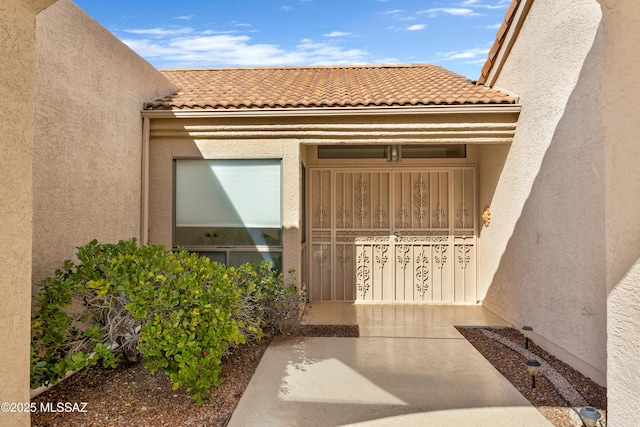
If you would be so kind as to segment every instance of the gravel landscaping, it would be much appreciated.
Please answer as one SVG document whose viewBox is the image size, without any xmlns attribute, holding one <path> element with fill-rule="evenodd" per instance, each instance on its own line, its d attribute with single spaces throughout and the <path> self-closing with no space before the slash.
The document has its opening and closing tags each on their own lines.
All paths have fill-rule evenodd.
<svg viewBox="0 0 640 427">
<path fill-rule="evenodd" d="M 231 415 L 271 339 L 265 338 L 259 342 L 242 346 L 223 361 L 222 385 L 214 389 L 202 406 L 196 406 L 189 395 L 182 390 L 172 391 L 169 379 L 161 373 L 151 374 L 139 363 L 122 362 L 116 369 L 91 368 L 81 371 L 33 400 L 39 407 L 40 403 L 70 402 L 75 403 L 86 402 L 86 412 L 34 412 L 31 419 L 34 426 L 223 426 Z M 548 419 L 557 427 L 580 427 L 578 416 L 570 407 L 586 404 L 597 408 L 603 416 L 602 425 L 606 426 L 606 388 L 599 386 L 530 341 L 529 350 L 545 365 L 536 381 L 536 390 L 531 390 L 531 379 L 525 368 L 526 358 L 519 351 L 524 350 L 524 336 L 516 329 L 458 328 L 467 340 L 497 369 Z M 299 336 L 325 336 L 358 337 L 358 327 L 350 325 L 307 325 L 300 330 Z M 545 377 L 554 375 L 557 379 L 550 381 Z M 513 344 L 512 349 L 499 341 Z M 567 397 L 578 402 L 567 402 Z"/>
<path fill-rule="evenodd" d="M 575 410 L 579 410 L 583 406 L 594 406 L 602 415 L 601 424 L 606 427 L 606 411 L 607 405 L 606 388 L 598 385 L 588 378 L 536 345 L 533 341 L 529 341 L 529 354 L 525 348 L 525 336 L 519 331 L 512 328 L 458 328 L 468 341 L 548 419 L 557 427 L 578 427 L 582 424 Z M 536 380 L 536 388 L 532 389 L 531 378 L 527 371 L 525 364 L 528 358 L 535 359 L 543 365 Z M 500 341 L 510 344 L 508 347 Z M 522 352 L 531 357 L 525 357 Z"/>
</svg>

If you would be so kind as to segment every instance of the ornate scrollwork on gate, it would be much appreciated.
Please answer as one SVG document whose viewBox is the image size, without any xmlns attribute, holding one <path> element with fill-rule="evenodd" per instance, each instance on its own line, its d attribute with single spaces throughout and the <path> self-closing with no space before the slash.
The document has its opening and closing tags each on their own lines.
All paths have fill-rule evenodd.
<svg viewBox="0 0 640 427">
<path fill-rule="evenodd" d="M 398 245 L 400 246 L 396 246 L 397 256 L 397 262 L 400 266 L 402 269 L 406 269 L 406 267 L 410 261 L 411 259 L 410 255 L 409 254 L 411 247 L 412 246 L 406 245 Z"/>
<path fill-rule="evenodd" d="M 439 204 L 437 208 L 434 212 L 434 216 L 435 222 L 434 227 L 437 228 L 446 228 L 446 224 L 445 220 L 446 216 L 446 213 L 442 207 Z"/>
<path fill-rule="evenodd" d="M 389 241 L 389 236 L 386 234 L 382 234 L 378 235 L 362 237 L 356 237 L 355 240 L 356 243 L 367 243 L 371 244 L 387 242 Z M 366 234 L 374 234 L 372 233 L 366 232 L 368 233 Z"/>
<path fill-rule="evenodd" d="M 364 251 L 364 249 L 360 249 L 356 259 L 356 285 L 358 290 L 361 294 L 362 298 L 364 299 L 371 286 L 370 278 L 371 280 L 369 265 L 369 258 Z"/>
<path fill-rule="evenodd" d="M 315 252 L 314 254 L 314 258 L 319 267 L 320 270 L 322 270 L 326 261 L 327 261 L 326 247 L 329 245 L 325 244 L 321 244 Z"/>
<path fill-rule="evenodd" d="M 363 226 L 364 221 L 369 215 L 369 213 L 366 208 L 367 208 L 369 199 L 368 194 L 367 196 L 368 185 L 364 179 L 364 176 L 361 175 L 359 182 L 356 185 L 356 191 L 357 191 L 355 203 L 359 210 L 356 215 L 360 221 Z"/>
<path fill-rule="evenodd" d="M 375 259 L 377 264 L 379 265 L 380 269 L 384 268 L 388 260 L 387 251 L 388 253 L 389 247 L 389 246 L 385 244 L 379 244 L 374 246 L 375 254 L 376 254 Z"/>
<path fill-rule="evenodd" d="M 346 242 L 350 243 L 359 242 L 372 242 L 371 239 L 379 237 L 381 240 L 377 241 L 388 241 L 388 231 L 384 230 L 369 230 L 365 231 L 355 230 L 341 230 L 336 233 L 336 242 Z M 366 237 L 362 236 L 366 233 Z"/>
<path fill-rule="evenodd" d="M 431 236 L 427 235 L 425 236 L 398 236 L 396 241 L 403 243 L 425 243 L 446 242 L 450 239 L 445 236 Z"/>
<path fill-rule="evenodd" d="M 429 279 L 429 258 L 427 254 L 425 254 L 424 250 L 417 254 L 415 259 L 416 267 L 415 271 L 416 285 L 416 290 L 420 293 L 421 299 L 424 299 L 424 296 L 429 287 L 428 281 Z"/>
<path fill-rule="evenodd" d="M 428 197 L 426 193 L 428 189 L 427 184 L 423 180 L 421 176 L 414 186 L 415 191 L 414 200 L 414 204 L 417 209 L 416 212 L 416 218 L 420 221 L 420 226 L 422 229 L 424 220 L 428 217 L 428 213 L 425 209 L 428 203 Z"/>
<path fill-rule="evenodd" d="M 434 245 L 434 250 L 435 254 L 434 256 L 434 260 L 437 266 L 441 271 L 443 267 L 447 260 L 447 256 L 446 253 L 449 245 L 445 245 L 439 244 L 438 245 Z"/>
<path fill-rule="evenodd" d="M 466 205 L 462 205 L 458 211 L 457 214 L 458 221 L 456 225 L 457 228 L 469 228 L 470 226 L 468 222 L 469 214 L 469 210 L 464 206 Z"/>
<path fill-rule="evenodd" d="M 461 245 L 456 245 L 456 248 L 458 252 L 458 257 L 457 255 L 458 262 L 463 270 L 464 269 L 465 269 L 470 261 L 470 257 L 469 253 L 472 246 L 470 245 L 463 244 Z"/>
<path fill-rule="evenodd" d="M 327 226 L 326 222 L 325 221 L 326 216 L 326 212 L 323 206 L 321 205 L 316 211 L 314 216 L 316 220 L 314 226 L 316 228 L 326 228 Z"/>
<path fill-rule="evenodd" d="M 339 228 L 348 228 L 350 227 L 350 223 L 348 221 L 350 214 L 349 210 L 345 207 L 344 207 L 339 211 L 338 212 L 338 216 L 339 220 L 338 225 Z"/>
<path fill-rule="evenodd" d="M 397 227 L 400 228 L 405 228 L 409 227 L 409 222 L 408 224 L 409 213 L 405 208 L 403 205 L 396 213 L 396 217 L 397 216 L 399 221 Z"/>
<path fill-rule="evenodd" d="M 376 227 L 379 228 L 386 228 L 387 226 L 386 222 L 383 220 L 386 218 L 387 214 L 385 210 L 384 210 L 382 206 L 381 206 L 376 210 L 375 215 L 377 222 Z"/>
<path fill-rule="evenodd" d="M 345 269 L 348 265 L 350 261 L 350 255 L 348 249 L 347 251 L 345 247 L 346 246 L 342 245 L 337 247 L 338 249 L 337 260 L 341 265 L 342 263 L 342 268 Z"/>
</svg>

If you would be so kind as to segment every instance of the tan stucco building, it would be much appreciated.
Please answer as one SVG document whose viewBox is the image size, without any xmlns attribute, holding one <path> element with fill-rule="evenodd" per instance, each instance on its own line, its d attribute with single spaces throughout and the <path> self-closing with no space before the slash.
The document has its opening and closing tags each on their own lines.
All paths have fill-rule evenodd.
<svg viewBox="0 0 640 427">
<path fill-rule="evenodd" d="M 177 94 L 148 103 L 143 114 L 149 129 L 149 193 L 147 222 L 150 241 L 172 247 L 183 246 L 225 263 L 238 264 L 247 261 L 273 260 L 284 272 L 295 270 L 299 284 L 308 290 L 311 301 L 341 301 L 411 303 L 477 304 L 482 292 L 478 285 L 477 238 L 481 225 L 477 196 L 478 154 L 482 145 L 509 144 L 512 140 L 520 108 L 514 97 L 476 85 L 469 80 L 436 66 L 301 67 L 164 71 L 182 89 Z"/>
<path fill-rule="evenodd" d="M 0 123 L 0 240 L 0 322 L 6 341 L 0 352 L 0 401 L 28 401 L 28 345 L 31 286 L 90 239 L 112 241 L 133 236 L 169 246 L 184 244 L 225 262 L 267 258 L 295 272 L 301 286 L 307 286 L 312 300 L 381 301 L 397 303 L 481 304 L 517 326 L 533 326 L 536 342 L 608 388 L 608 426 L 634 426 L 640 389 L 640 266 L 640 226 L 634 221 L 640 182 L 637 105 L 640 10 L 622 0 L 514 0 L 479 80 L 484 87 L 456 83 L 446 72 L 427 67 L 334 68 L 324 87 L 337 88 L 341 78 L 358 77 L 359 89 L 391 72 L 393 81 L 412 80 L 417 88 L 409 95 L 386 83 L 382 92 L 331 92 L 322 99 L 309 94 L 275 93 L 278 87 L 296 88 L 291 83 L 258 88 L 233 100 L 214 93 L 188 93 L 190 72 L 158 72 L 67 0 L 6 0 L 0 4 L 0 23 L 15 30 L 0 40 L 0 81 L 9 116 Z M 446 79 L 439 82 L 461 99 L 441 99 L 421 80 L 428 71 Z M 186 190 L 203 181 L 214 187 L 218 197 L 211 201 Z M 28 414 L 0 414 L 0 425 L 29 425 Z M 219 223 L 199 212 L 219 208 Z M 297 77 L 308 76 L 310 69 L 293 71 Z M 257 69 L 243 71 L 255 76 L 266 71 Z M 491 212 L 489 225 L 484 224 L 483 213 Z"/>
</svg>

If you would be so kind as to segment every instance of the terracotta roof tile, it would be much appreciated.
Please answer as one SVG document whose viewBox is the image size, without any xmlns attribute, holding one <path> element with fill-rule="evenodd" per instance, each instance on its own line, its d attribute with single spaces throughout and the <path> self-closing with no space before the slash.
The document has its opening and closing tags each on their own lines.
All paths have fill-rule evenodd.
<svg viewBox="0 0 640 427">
<path fill-rule="evenodd" d="M 486 83 L 490 72 L 495 64 L 496 58 L 500 49 L 502 49 L 505 43 L 509 29 L 513 23 L 516 13 L 522 0 L 512 0 L 512 1 L 505 14 L 504 19 L 496 34 L 496 38 L 488 54 L 488 57 L 481 71 L 481 74 L 477 82 L 478 85 L 482 85 Z"/>
<path fill-rule="evenodd" d="M 514 104 L 514 98 L 498 91 L 476 85 L 470 80 L 436 65 L 410 65 L 276 67 L 268 68 L 237 68 L 160 70 L 181 89 L 176 94 L 149 102 L 146 109 L 254 109 L 287 108 L 364 107 L 483 104 Z"/>
</svg>

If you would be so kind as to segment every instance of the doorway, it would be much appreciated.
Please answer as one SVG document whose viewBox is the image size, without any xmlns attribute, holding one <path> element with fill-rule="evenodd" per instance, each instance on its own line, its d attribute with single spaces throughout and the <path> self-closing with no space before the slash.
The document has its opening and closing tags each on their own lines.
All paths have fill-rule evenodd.
<svg viewBox="0 0 640 427">
<path fill-rule="evenodd" d="M 477 275 L 477 190 L 475 166 L 435 167 L 414 167 L 388 166 L 383 168 L 341 167 L 310 167 L 308 173 L 308 249 L 306 257 L 310 300 L 315 301 L 413 302 L 456 304 L 475 304 Z"/>
</svg>

